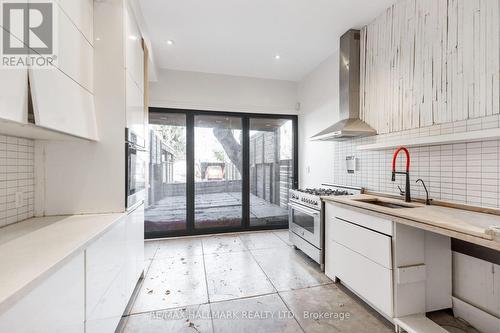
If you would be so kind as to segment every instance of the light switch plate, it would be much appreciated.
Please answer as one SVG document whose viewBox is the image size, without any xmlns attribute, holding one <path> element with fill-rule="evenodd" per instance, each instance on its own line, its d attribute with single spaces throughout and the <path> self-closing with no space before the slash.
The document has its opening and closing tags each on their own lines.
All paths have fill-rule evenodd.
<svg viewBox="0 0 500 333">
<path fill-rule="evenodd" d="M 357 158 L 354 156 L 346 156 L 346 169 L 347 173 L 352 174 L 354 174 L 357 169 Z"/>
</svg>

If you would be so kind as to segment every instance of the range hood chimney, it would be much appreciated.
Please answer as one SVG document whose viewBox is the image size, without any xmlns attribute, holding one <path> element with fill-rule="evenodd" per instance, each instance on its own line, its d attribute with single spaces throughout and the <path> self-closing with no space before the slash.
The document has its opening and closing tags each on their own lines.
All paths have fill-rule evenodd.
<svg viewBox="0 0 500 333">
<path fill-rule="evenodd" d="M 340 61 L 339 74 L 339 99 L 340 121 L 322 131 L 310 139 L 317 141 L 340 141 L 352 138 L 376 135 L 377 134 L 375 130 L 359 118 L 360 104 L 360 31 L 352 29 L 341 36 L 339 57 Z"/>
</svg>

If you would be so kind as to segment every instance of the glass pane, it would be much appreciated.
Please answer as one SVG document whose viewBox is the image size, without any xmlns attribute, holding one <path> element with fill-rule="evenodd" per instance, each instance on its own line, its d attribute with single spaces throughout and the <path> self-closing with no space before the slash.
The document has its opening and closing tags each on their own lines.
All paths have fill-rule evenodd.
<svg viewBox="0 0 500 333">
<path fill-rule="evenodd" d="M 314 234 L 314 217 L 310 215 L 294 210 L 293 213 L 293 220 L 294 224 L 295 224 Z"/>
<path fill-rule="evenodd" d="M 145 233 L 167 234 L 174 231 L 183 231 L 187 230 L 186 215 L 187 211 L 186 206 L 186 118 L 185 114 L 159 113 L 150 113 L 149 139 L 150 147 L 149 179 L 148 202 L 145 214 Z"/>
<path fill-rule="evenodd" d="M 217 116 L 195 116 L 195 139 L 195 228 L 240 227 L 242 222 L 242 122 L 241 118 Z"/>
<path fill-rule="evenodd" d="M 250 226 L 277 226 L 288 225 L 288 194 L 293 185 L 294 170 L 293 151 L 293 125 L 291 120 L 281 119 L 254 118 L 250 120 Z"/>
</svg>

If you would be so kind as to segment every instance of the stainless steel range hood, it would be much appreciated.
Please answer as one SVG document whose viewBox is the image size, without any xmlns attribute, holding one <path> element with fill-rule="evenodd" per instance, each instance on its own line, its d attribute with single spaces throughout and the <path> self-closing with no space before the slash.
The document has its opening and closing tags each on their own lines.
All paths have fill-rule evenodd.
<svg viewBox="0 0 500 333">
<path fill-rule="evenodd" d="M 359 91 L 360 75 L 360 30 L 350 30 L 340 37 L 340 52 L 339 56 L 340 60 L 339 75 L 339 107 L 340 121 L 322 131 L 311 138 L 312 140 L 325 141 L 340 141 L 352 138 L 376 135 L 376 131 L 366 123 L 359 119 L 360 101 Z"/>
</svg>

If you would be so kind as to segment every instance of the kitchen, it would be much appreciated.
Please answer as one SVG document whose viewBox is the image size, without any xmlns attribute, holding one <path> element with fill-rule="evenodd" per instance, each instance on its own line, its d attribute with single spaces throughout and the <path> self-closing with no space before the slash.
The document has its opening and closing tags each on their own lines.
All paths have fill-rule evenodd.
<svg viewBox="0 0 500 333">
<path fill-rule="evenodd" d="M 2 43 L 0 77 L 0 332 L 251 332 L 500 332 L 500 0 L 261 1 L 241 2 L 228 1 L 92 0 L 30 1 L 2 1 Z"/>
</svg>

